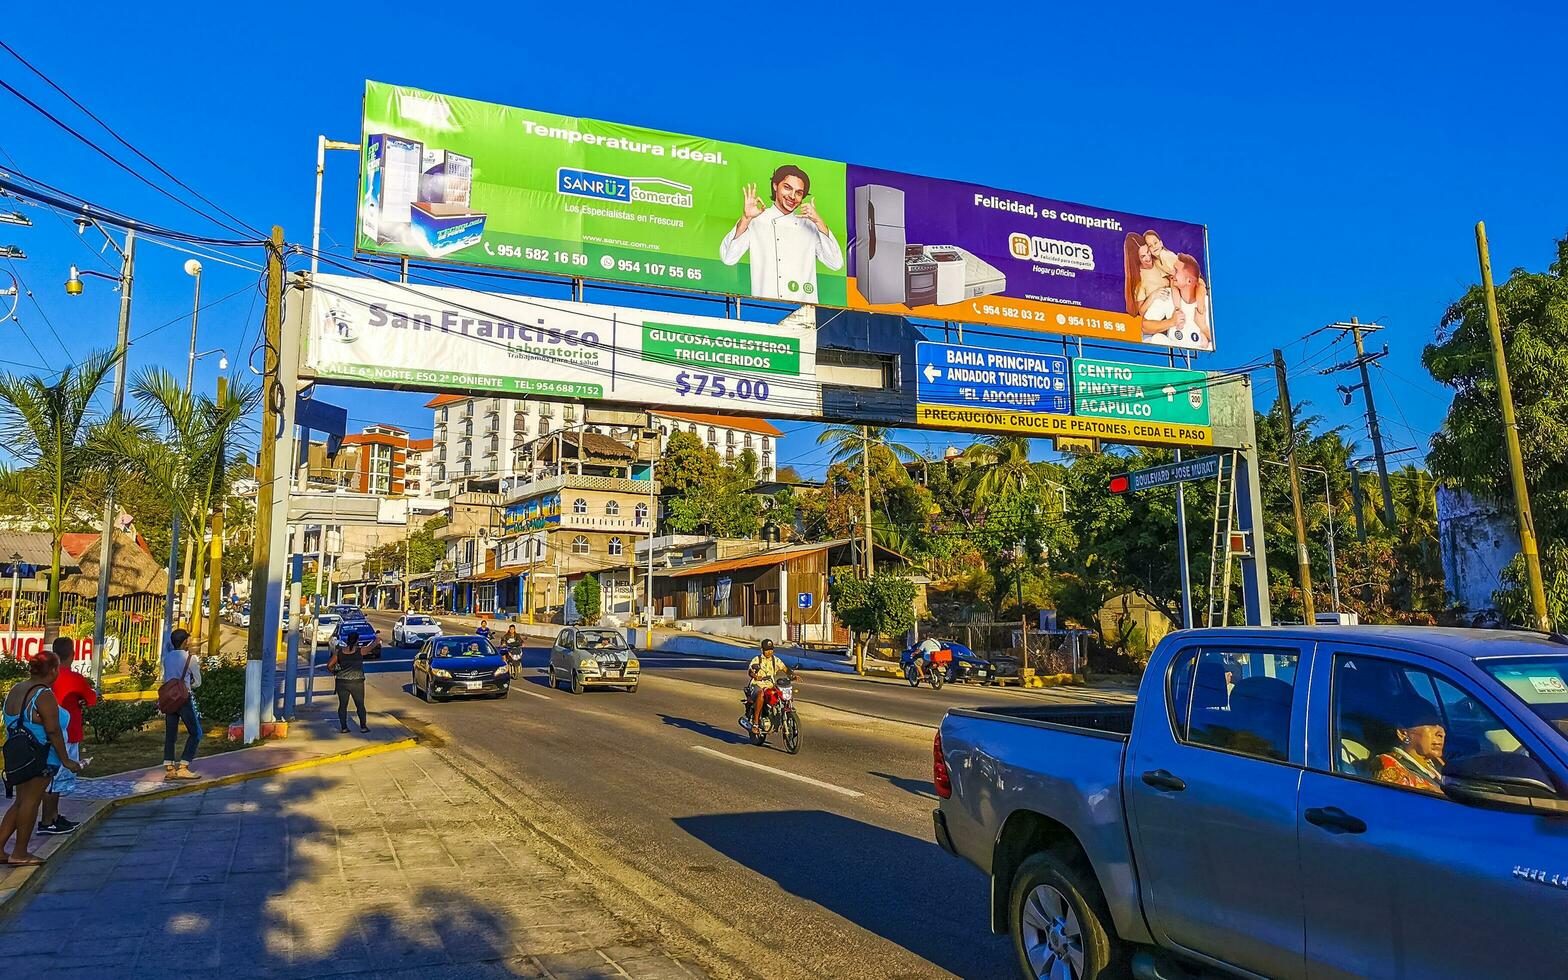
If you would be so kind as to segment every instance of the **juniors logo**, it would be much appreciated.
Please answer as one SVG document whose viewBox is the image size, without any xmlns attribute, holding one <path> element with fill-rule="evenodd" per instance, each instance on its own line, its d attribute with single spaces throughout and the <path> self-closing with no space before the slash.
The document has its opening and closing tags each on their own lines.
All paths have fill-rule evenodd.
<svg viewBox="0 0 1568 980">
<path fill-rule="evenodd" d="M 1016 232 L 1009 235 L 1009 254 L 1016 259 L 1092 272 L 1095 268 L 1094 250 L 1086 244 L 1052 239 Z"/>
<path fill-rule="evenodd" d="M 691 186 L 661 178 L 645 177 L 626 177 L 569 168 L 559 168 L 557 172 L 557 192 L 564 195 L 631 203 L 646 203 L 685 208 L 693 208 L 694 198 Z"/>
</svg>

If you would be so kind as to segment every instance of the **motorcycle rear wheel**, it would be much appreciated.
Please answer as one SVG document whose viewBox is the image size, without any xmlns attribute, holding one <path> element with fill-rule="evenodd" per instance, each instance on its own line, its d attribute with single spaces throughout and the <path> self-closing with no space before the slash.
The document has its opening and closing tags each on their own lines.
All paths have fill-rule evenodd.
<svg viewBox="0 0 1568 980">
<path fill-rule="evenodd" d="M 939 690 L 945 682 L 945 669 L 941 667 L 933 667 L 928 675 L 929 682 L 933 690 Z"/>
<path fill-rule="evenodd" d="M 790 754 L 798 753 L 800 745 L 800 737 L 797 718 L 794 711 L 785 713 L 782 724 L 782 732 L 785 749 Z"/>
</svg>

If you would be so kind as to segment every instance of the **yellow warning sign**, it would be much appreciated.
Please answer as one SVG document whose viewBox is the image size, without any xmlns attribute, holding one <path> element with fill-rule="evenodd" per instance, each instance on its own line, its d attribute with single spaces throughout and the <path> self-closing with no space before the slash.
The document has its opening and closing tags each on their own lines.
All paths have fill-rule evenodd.
<svg viewBox="0 0 1568 980">
<path fill-rule="evenodd" d="M 1142 420 L 1128 420 L 994 409 L 919 404 L 916 415 L 917 424 L 935 427 L 1025 435 L 1032 437 L 1071 437 L 1121 443 L 1187 446 L 1209 446 L 1213 444 L 1213 427 Z"/>
</svg>

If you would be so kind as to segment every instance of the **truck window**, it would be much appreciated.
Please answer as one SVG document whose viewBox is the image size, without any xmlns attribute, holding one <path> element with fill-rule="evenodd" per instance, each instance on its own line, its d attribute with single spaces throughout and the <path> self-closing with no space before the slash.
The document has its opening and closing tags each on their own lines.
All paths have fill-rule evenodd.
<svg viewBox="0 0 1568 980">
<path fill-rule="evenodd" d="M 1292 708 L 1298 655 L 1253 649 L 1205 649 L 1180 652 L 1173 660 L 1167 689 L 1176 738 L 1188 743 L 1276 761 L 1288 760 Z"/>
<path fill-rule="evenodd" d="M 1335 771 L 1343 775 L 1372 780 L 1415 791 L 1441 795 L 1444 767 L 1458 760 L 1491 753 L 1530 753 L 1496 715 L 1468 693 L 1445 678 L 1418 667 L 1372 657 L 1342 653 L 1335 656 L 1333 704 Z"/>
</svg>

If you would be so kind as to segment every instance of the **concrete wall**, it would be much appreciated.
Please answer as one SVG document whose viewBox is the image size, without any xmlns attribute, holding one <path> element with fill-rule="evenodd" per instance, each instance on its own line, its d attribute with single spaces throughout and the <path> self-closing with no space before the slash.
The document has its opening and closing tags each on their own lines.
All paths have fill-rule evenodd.
<svg viewBox="0 0 1568 980">
<path fill-rule="evenodd" d="M 1501 572 L 1520 549 L 1516 523 L 1511 509 L 1473 496 L 1461 490 L 1439 485 L 1436 489 L 1438 517 L 1438 534 L 1443 572 L 1449 601 L 1471 612 L 1493 609 L 1492 593 L 1499 588 Z"/>
</svg>

